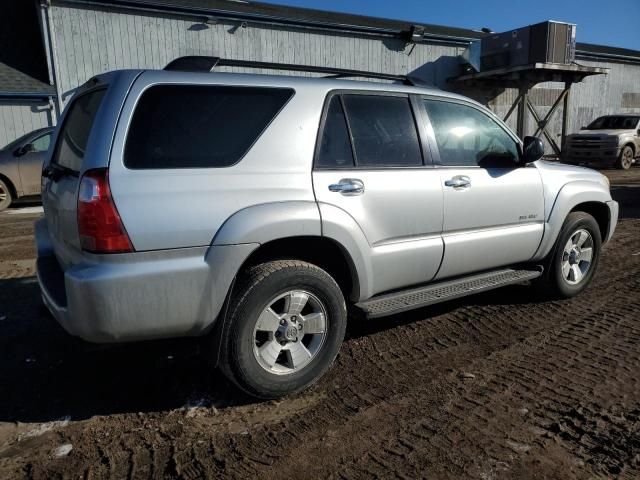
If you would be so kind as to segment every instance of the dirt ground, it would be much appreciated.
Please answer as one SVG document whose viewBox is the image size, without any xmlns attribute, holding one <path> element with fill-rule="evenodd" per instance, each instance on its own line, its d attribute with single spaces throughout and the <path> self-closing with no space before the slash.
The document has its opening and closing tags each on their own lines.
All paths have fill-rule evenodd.
<svg viewBox="0 0 640 480">
<path fill-rule="evenodd" d="M 220 375 L 207 369 L 206 354 L 194 340 L 93 348 L 67 335 L 42 308 L 34 272 L 33 222 L 40 214 L 0 213 L 0 478 L 149 478 L 192 479 L 210 477 L 282 479 L 287 478 L 587 478 L 640 478 L 640 197 L 640 167 L 628 173 L 611 172 L 613 196 L 622 204 L 622 218 L 613 241 L 605 248 L 594 284 L 582 295 L 569 301 L 549 302 L 534 298 L 526 286 L 516 286 L 369 323 L 353 319 L 337 362 L 327 376 L 307 392 L 280 401 L 256 403 L 236 392 Z"/>
</svg>

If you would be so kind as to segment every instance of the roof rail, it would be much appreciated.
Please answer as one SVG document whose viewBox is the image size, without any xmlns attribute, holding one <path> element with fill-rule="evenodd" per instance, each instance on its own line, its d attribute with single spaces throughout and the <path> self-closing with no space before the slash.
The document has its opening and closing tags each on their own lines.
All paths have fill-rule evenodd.
<svg viewBox="0 0 640 480">
<path fill-rule="evenodd" d="M 218 57 L 204 56 L 183 56 L 175 59 L 165 66 L 164 70 L 173 71 L 211 72 L 216 67 L 222 66 L 280 70 L 286 71 L 307 72 L 325 74 L 331 78 L 336 78 L 359 77 L 399 81 L 407 85 L 421 85 L 420 81 L 404 75 L 398 75 L 366 71 L 336 68 L 331 67 L 315 66 L 281 63 L 246 60 L 226 59 Z"/>
</svg>

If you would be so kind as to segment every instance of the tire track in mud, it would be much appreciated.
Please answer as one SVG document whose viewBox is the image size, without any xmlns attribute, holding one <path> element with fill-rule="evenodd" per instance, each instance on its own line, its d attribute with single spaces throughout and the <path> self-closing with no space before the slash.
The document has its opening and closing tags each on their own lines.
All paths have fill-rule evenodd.
<svg viewBox="0 0 640 480">
<path fill-rule="evenodd" d="M 613 242 L 605 251 L 593 287 L 575 299 L 558 302 L 537 302 L 526 287 L 516 286 L 456 302 L 369 323 L 353 320 L 337 363 L 320 383 L 301 395 L 272 403 L 229 405 L 238 400 L 234 393 L 214 393 L 214 406 L 199 407 L 194 415 L 176 409 L 143 413 L 125 413 L 89 418 L 45 434 L 35 449 L 25 449 L 21 459 L 0 457 L 0 477 L 52 478 L 72 475 L 93 478 L 191 478 L 216 477 L 306 478 L 317 477 L 346 478 L 506 478 L 589 478 L 596 476 L 631 478 L 640 476 L 640 384 L 636 376 L 640 362 L 640 297 L 629 294 L 640 290 L 640 257 L 629 257 L 629 252 L 640 251 L 640 220 L 622 221 Z M 75 450 L 64 459 L 51 459 L 51 449 L 62 442 L 72 442 Z M 199 387 L 209 393 L 212 387 Z"/>
</svg>

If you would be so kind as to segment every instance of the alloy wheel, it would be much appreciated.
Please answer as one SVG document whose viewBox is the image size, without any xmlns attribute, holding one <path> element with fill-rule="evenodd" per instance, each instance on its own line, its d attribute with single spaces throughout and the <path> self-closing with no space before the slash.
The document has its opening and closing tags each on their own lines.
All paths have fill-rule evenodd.
<svg viewBox="0 0 640 480">
<path fill-rule="evenodd" d="M 254 330 L 254 356 L 262 368 L 271 373 L 281 375 L 286 375 L 299 371 L 307 365 L 318 355 L 324 344 L 327 334 L 327 315 L 325 306 L 315 295 L 303 290 L 292 290 L 281 294 L 269 301 L 258 318 Z"/>
<path fill-rule="evenodd" d="M 590 233 L 584 229 L 579 229 L 573 233 L 565 244 L 561 261 L 562 267 L 562 278 L 570 285 L 577 285 L 584 279 L 592 265 L 594 252 L 594 242 Z"/>
</svg>

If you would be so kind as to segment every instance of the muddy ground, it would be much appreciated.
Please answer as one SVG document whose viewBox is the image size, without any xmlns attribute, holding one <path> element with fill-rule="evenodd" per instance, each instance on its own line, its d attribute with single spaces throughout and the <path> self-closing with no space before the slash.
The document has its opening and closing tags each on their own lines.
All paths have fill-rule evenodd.
<svg viewBox="0 0 640 480">
<path fill-rule="evenodd" d="M 627 174 L 613 173 L 613 196 L 622 203 L 622 218 L 613 241 L 605 248 L 594 284 L 577 299 L 553 302 L 532 298 L 527 286 L 516 286 L 369 323 L 353 319 L 337 362 L 327 376 L 308 392 L 276 402 L 256 403 L 237 392 L 221 376 L 207 369 L 206 355 L 193 340 L 141 344 L 106 348 L 91 347 L 68 336 L 41 307 L 34 271 L 33 222 L 40 214 L 0 213 L 0 478 L 161 478 L 244 477 L 273 479 L 334 477 L 355 478 L 639 478 L 640 469 L 640 167 Z"/>
</svg>

